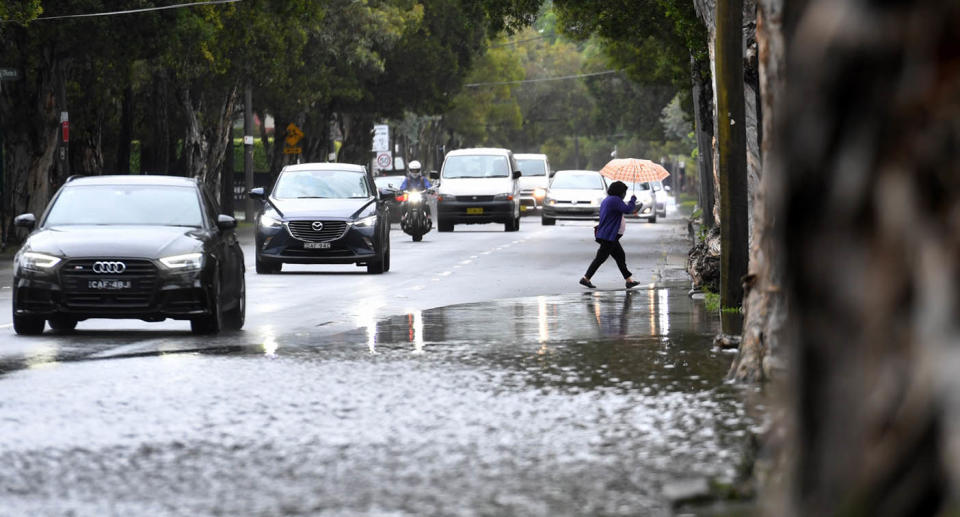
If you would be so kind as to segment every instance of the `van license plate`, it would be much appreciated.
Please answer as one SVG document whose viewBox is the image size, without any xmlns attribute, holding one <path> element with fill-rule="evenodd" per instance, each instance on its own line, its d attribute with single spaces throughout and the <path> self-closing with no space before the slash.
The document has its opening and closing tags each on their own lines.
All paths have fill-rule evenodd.
<svg viewBox="0 0 960 517">
<path fill-rule="evenodd" d="M 304 249 L 327 249 L 331 248 L 331 244 L 328 242 L 304 242 Z"/>
<path fill-rule="evenodd" d="M 483 207 L 469 207 L 466 209 L 466 213 L 472 215 L 479 215 L 483 214 L 484 210 Z"/>
</svg>

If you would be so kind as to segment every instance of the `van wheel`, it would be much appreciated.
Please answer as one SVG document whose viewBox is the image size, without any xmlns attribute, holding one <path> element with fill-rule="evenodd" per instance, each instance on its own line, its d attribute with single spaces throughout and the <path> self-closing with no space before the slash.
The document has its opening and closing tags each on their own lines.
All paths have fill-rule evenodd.
<svg viewBox="0 0 960 517">
<path fill-rule="evenodd" d="M 454 224 L 446 221 L 443 219 L 438 219 L 438 232 L 450 232 L 454 231 Z"/>
<path fill-rule="evenodd" d="M 556 223 L 556 219 L 543 216 L 542 215 L 541 221 L 543 226 L 555 225 Z"/>
</svg>

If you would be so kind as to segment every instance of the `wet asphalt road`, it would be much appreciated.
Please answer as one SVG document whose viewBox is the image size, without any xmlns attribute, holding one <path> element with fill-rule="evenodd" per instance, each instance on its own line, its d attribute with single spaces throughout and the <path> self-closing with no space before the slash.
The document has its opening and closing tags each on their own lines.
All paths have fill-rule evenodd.
<svg viewBox="0 0 960 517">
<path fill-rule="evenodd" d="M 720 322 L 689 298 L 682 266 L 688 246 L 681 221 L 630 224 L 625 241 L 630 266 L 645 285 L 627 294 L 614 264 L 605 265 L 593 281 L 606 290 L 585 292 L 575 283 L 593 254 L 591 223 L 569 223 L 547 228 L 528 217 L 515 234 L 495 226 L 465 227 L 451 234 L 430 233 L 418 244 L 396 230 L 393 235 L 393 268 L 386 276 L 371 276 L 354 267 L 286 267 L 282 275 L 260 276 L 248 271 L 249 304 L 246 330 L 214 337 L 192 337 L 185 322 L 82 321 L 75 334 L 15 337 L 8 325 L 0 329 L 0 515 L 659 515 L 669 510 L 659 491 L 664 483 L 694 475 L 734 476 L 750 424 L 739 392 L 721 382 L 731 357 L 709 347 Z M 1 289 L 0 312 L 9 320 L 9 289 Z"/>
</svg>

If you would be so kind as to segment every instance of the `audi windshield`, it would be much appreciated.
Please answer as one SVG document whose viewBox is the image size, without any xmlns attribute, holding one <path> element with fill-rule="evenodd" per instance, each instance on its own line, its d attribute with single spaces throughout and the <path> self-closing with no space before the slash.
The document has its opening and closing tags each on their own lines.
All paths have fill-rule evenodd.
<svg viewBox="0 0 960 517">
<path fill-rule="evenodd" d="M 365 174 L 354 171 L 330 170 L 295 170 L 284 172 L 280 177 L 273 191 L 272 196 L 277 199 L 367 198 L 371 196 Z"/>
<path fill-rule="evenodd" d="M 43 224 L 47 227 L 73 225 L 135 225 L 203 227 L 203 219 L 200 201 L 196 188 L 156 186 L 118 186 L 97 185 L 93 186 L 76 186 L 64 188 L 51 207 Z"/>
</svg>

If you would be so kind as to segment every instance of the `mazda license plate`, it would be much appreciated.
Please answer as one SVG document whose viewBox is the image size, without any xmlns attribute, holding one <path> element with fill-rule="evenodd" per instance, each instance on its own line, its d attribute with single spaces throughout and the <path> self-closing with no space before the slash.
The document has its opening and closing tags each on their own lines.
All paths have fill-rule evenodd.
<svg viewBox="0 0 960 517">
<path fill-rule="evenodd" d="M 331 244 L 328 242 L 304 242 L 304 249 L 327 249 L 331 248 Z"/>
<path fill-rule="evenodd" d="M 482 215 L 484 211 L 483 207 L 470 207 L 466 208 L 466 214 L 477 215 Z"/>
<path fill-rule="evenodd" d="M 88 280 L 88 289 L 97 290 L 115 290 L 132 289 L 132 281 L 118 280 L 106 279 L 108 280 Z"/>
</svg>

